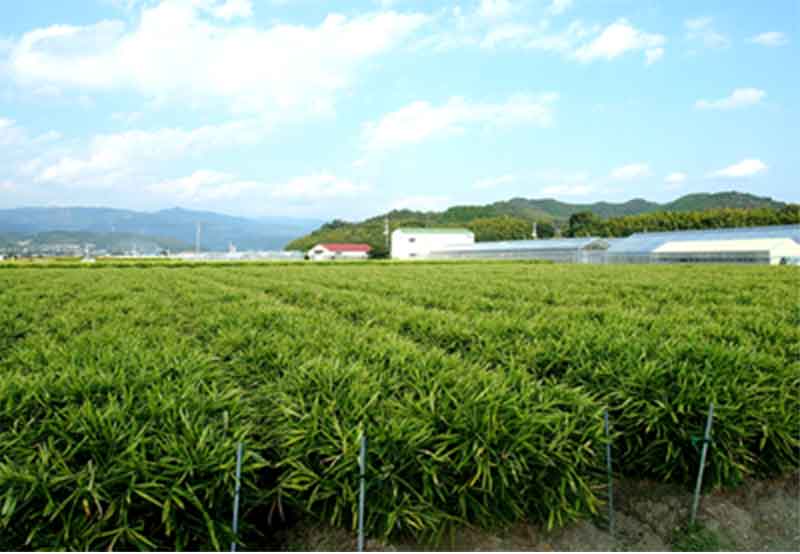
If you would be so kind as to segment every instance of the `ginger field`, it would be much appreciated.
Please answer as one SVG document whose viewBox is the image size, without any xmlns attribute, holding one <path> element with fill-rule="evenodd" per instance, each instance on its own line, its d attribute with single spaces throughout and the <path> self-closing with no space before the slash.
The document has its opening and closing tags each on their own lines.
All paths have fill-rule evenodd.
<svg viewBox="0 0 800 554">
<path fill-rule="evenodd" d="M 603 409 L 609 408 L 616 472 L 691 486 L 699 464 L 698 442 L 710 401 L 715 407 L 713 438 L 706 474 L 707 486 L 736 485 L 745 479 L 784 474 L 800 465 L 800 271 L 790 267 L 698 266 L 576 266 L 520 263 L 179 265 L 63 267 L 23 266 L 0 268 L 0 549 L 223 549 L 230 543 L 236 443 L 245 442 L 241 525 L 244 548 L 267 545 L 272 528 L 302 518 L 354 529 L 358 487 L 357 456 L 361 431 L 369 436 L 367 524 L 368 536 L 439 535 L 464 524 L 490 528 L 525 520 L 557 526 L 600 512 L 605 504 Z"/>
</svg>

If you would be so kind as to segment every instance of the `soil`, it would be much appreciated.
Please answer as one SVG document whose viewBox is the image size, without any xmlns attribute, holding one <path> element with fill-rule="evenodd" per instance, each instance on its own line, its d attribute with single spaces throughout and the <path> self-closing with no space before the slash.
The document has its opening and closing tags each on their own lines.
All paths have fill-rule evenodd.
<svg viewBox="0 0 800 554">
<path fill-rule="evenodd" d="M 494 533 L 466 528 L 458 531 L 442 545 L 433 546 L 411 540 L 392 542 L 367 540 L 367 551 L 428 551 L 432 550 L 487 551 L 663 551 L 671 550 L 800 551 L 800 471 L 790 476 L 769 481 L 751 481 L 735 489 L 713 491 L 702 496 L 698 513 L 698 525 L 691 529 L 687 527 L 692 499 L 691 492 L 679 487 L 646 481 L 626 481 L 616 484 L 615 499 L 615 531 L 613 535 L 608 531 L 605 517 L 592 521 L 584 521 L 559 530 L 547 531 L 537 525 L 521 524 Z M 344 530 L 301 524 L 286 532 L 282 547 L 289 550 L 334 551 L 351 551 L 356 549 L 355 535 Z"/>
</svg>

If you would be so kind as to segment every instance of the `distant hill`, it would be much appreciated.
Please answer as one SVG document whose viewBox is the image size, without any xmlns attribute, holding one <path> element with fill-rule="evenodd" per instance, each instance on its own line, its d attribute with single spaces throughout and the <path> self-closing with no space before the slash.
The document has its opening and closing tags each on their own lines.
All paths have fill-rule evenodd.
<svg viewBox="0 0 800 554">
<path fill-rule="evenodd" d="M 170 239 L 184 245 L 194 246 L 197 222 L 201 225 L 201 248 L 205 250 L 226 250 L 231 242 L 241 250 L 257 249 L 262 250 L 282 249 L 287 242 L 310 231 L 320 225 L 321 221 L 281 217 L 275 218 L 248 219 L 209 212 L 192 211 L 177 208 L 155 212 L 145 212 L 89 207 L 37 207 L 0 210 L 0 233 L 12 233 L 28 235 L 54 231 L 71 232 L 87 232 L 102 235 L 117 235 L 125 233 L 161 240 Z"/>
<path fill-rule="evenodd" d="M 388 214 L 392 229 L 403 226 L 467 226 L 475 232 L 477 240 L 495 240 L 530 237 L 531 223 L 535 222 L 539 224 L 540 235 L 545 237 L 566 229 L 569 218 L 575 214 L 589 212 L 602 219 L 623 218 L 648 214 L 698 212 L 715 209 L 753 209 L 780 210 L 786 208 L 787 204 L 770 198 L 732 191 L 733 192 L 691 194 L 663 204 L 640 199 L 633 199 L 623 203 L 600 202 L 589 204 L 571 204 L 552 199 L 535 199 L 515 198 L 486 205 L 466 206 L 455 206 L 441 212 L 420 212 L 409 210 L 397 210 L 355 223 L 336 220 L 325 224 L 313 232 L 289 243 L 287 249 L 307 249 L 319 242 L 368 242 L 379 254 L 385 252 L 384 220 Z"/>
</svg>

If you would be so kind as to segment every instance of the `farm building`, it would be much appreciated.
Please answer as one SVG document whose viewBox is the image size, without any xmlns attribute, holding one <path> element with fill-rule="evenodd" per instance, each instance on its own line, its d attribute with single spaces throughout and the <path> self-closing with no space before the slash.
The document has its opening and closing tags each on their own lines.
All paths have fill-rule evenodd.
<svg viewBox="0 0 800 554">
<path fill-rule="evenodd" d="M 347 259 L 352 260 L 363 259 L 367 259 L 371 248 L 369 245 L 356 243 L 320 243 L 309 250 L 307 255 L 309 259 L 313 261 Z"/>
<path fill-rule="evenodd" d="M 800 256 L 800 225 L 779 226 L 648 233 L 637 233 L 627 238 L 615 241 L 610 247 L 606 255 L 606 263 L 735 263 L 774 264 L 796 263 Z"/>
<path fill-rule="evenodd" d="M 608 248 L 611 239 L 606 239 L 591 237 L 584 238 L 572 238 L 486 242 L 482 242 L 466 245 L 448 246 L 431 252 L 429 257 L 439 259 L 523 259 L 546 260 L 567 263 L 602 263 L 600 259 Z"/>
<path fill-rule="evenodd" d="M 401 228 L 394 231 L 391 236 L 391 258 L 396 259 L 428 258 L 431 252 L 448 247 L 471 245 L 475 243 L 474 234 L 467 229 L 457 228 Z"/>
</svg>

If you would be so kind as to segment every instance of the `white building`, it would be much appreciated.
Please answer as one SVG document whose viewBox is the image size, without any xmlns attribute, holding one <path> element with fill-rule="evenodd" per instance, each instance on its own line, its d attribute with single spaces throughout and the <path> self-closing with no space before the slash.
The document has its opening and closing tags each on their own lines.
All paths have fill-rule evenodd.
<svg viewBox="0 0 800 554">
<path fill-rule="evenodd" d="M 468 245 L 475 243 L 474 233 L 466 229 L 456 228 L 401 228 L 394 231 L 391 236 L 391 258 L 396 259 L 405 259 L 426 258 L 433 251 L 441 250 L 447 246 Z"/>
<path fill-rule="evenodd" d="M 340 259 L 349 260 L 367 259 L 371 249 L 370 245 L 357 243 L 320 243 L 309 250 L 307 255 L 309 259 L 314 261 L 329 260 L 336 260 Z"/>
</svg>

